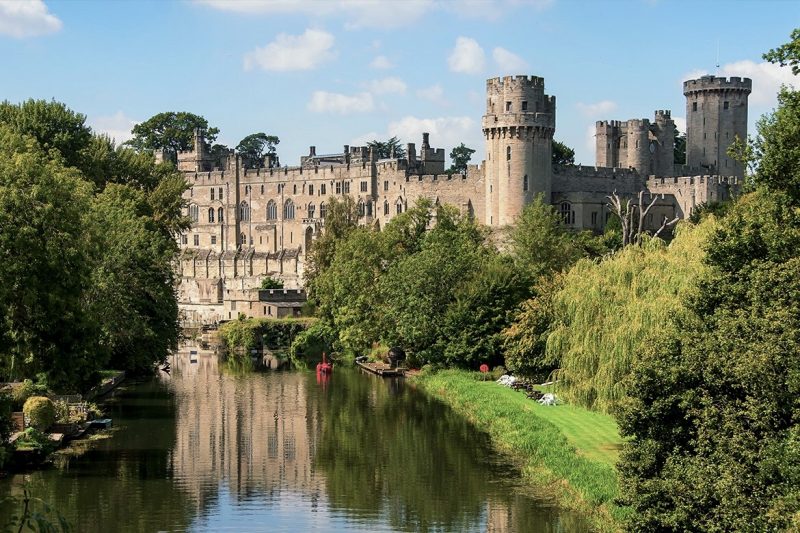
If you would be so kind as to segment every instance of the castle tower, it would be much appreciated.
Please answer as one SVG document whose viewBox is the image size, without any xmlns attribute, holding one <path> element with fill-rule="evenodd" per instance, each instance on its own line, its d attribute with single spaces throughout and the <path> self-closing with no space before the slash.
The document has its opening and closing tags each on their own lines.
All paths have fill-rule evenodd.
<svg viewBox="0 0 800 533">
<path fill-rule="evenodd" d="M 676 127 L 669 110 L 657 110 L 655 113 L 655 144 L 652 144 L 653 163 L 654 167 L 652 173 L 658 176 L 665 177 L 674 175 L 674 140 Z"/>
<path fill-rule="evenodd" d="M 533 200 L 536 194 L 543 194 L 545 201 L 549 203 L 551 199 L 552 167 L 552 140 L 555 127 L 556 104 L 555 97 L 544 94 L 544 78 L 532 76 L 508 76 L 487 80 L 487 108 L 482 123 L 486 144 L 486 225 L 499 226 L 513 223 L 525 206 Z"/>
<path fill-rule="evenodd" d="M 743 177 L 744 171 L 742 165 L 728 156 L 727 150 L 736 137 L 746 141 L 747 133 L 747 122 L 748 96 L 752 89 L 752 79 L 734 77 L 728 78 L 710 76 L 684 82 L 684 93 L 687 103 L 686 119 L 687 125 L 687 164 L 691 167 L 703 167 L 716 174 Z"/>
</svg>

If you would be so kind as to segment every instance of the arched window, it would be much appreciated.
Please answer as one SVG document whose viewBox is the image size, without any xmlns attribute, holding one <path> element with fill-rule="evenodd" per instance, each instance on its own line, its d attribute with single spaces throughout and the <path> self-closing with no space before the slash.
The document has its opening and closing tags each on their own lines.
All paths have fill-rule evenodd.
<svg viewBox="0 0 800 533">
<path fill-rule="evenodd" d="M 243 222 L 248 222 L 250 219 L 250 208 L 248 202 L 242 201 L 239 209 L 240 213 L 240 220 Z"/>
<path fill-rule="evenodd" d="M 398 215 L 403 213 L 403 205 L 401 199 L 398 199 L 396 203 L 396 212 Z"/>
<path fill-rule="evenodd" d="M 240 236 L 240 244 L 241 246 L 245 246 L 247 243 L 247 239 L 245 234 L 243 232 Z"/>
<path fill-rule="evenodd" d="M 307 217 L 313 219 L 315 215 L 315 207 L 314 203 L 309 203 L 307 207 Z"/>
<path fill-rule="evenodd" d="M 267 215 L 267 220 L 273 220 L 277 219 L 277 207 L 276 203 L 272 200 L 271 199 L 268 203 L 266 211 Z"/>
<path fill-rule="evenodd" d="M 511 146 L 507 146 L 506 155 L 507 162 L 511 160 Z"/>
<path fill-rule="evenodd" d="M 290 220 L 294 219 L 295 215 L 295 207 L 291 199 L 289 199 L 284 203 L 283 212 L 283 218 L 286 220 Z"/>
<path fill-rule="evenodd" d="M 366 204 L 366 213 L 367 217 L 372 217 L 373 215 L 373 204 L 371 200 L 368 200 Z"/>
<path fill-rule="evenodd" d="M 222 207 L 221 206 L 218 210 L 218 215 L 217 219 L 219 223 L 225 222 L 224 221 L 224 211 Z"/>
<path fill-rule="evenodd" d="M 321 219 L 325 219 L 327 214 L 327 207 L 325 203 L 323 201 L 320 205 L 320 217 Z"/>
<path fill-rule="evenodd" d="M 189 216 L 192 222 L 196 222 L 195 223 L 199 221 L 199 207 L 193 204 L 189 206 Z"/>
<path fill-rule="evenodd" d="M 365 213 L 365 206 L 363 200 L 359 199 L 357 206 L 358 218 L 364 217 Z"/>
<path fill-rule="evenodd" d="M 210 223 L 214 223 L 215 215 L 215 211 L 213 207 L 208 209 L 208 222 Z"/>
<path fill-rule="evenodd" d="M 384 215 L 387 216 L 388 216 L 390 212 L 390 208 L 389 203 L 390 202 L 386 201 L 384 203 Z"/>
<path fill-rule="evenodd" d="M 562 202 L 560 205 L 560 213 L 565 224 L 575 224 L 575 212 L 572 208 L 570 202 Z"/>
<path fill-rule="evenodd" d="M 297 194 L 297 186 L 295 183 L 293 186 L 293 194 Z"/>
</svg>

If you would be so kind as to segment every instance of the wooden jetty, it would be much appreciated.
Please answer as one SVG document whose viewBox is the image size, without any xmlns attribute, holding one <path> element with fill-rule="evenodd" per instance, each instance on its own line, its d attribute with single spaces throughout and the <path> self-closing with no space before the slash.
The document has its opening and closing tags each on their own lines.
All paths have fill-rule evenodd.
<svg viewBox="0 0 800 533">
<path fill-rule="evenodd" d="M 356 365 L 368 372 L 383 377 L 403 377 L 406 369 L 394 367 L 386 363 L 380 362 L 362 362 L 356 361 Z"/>
</svg>

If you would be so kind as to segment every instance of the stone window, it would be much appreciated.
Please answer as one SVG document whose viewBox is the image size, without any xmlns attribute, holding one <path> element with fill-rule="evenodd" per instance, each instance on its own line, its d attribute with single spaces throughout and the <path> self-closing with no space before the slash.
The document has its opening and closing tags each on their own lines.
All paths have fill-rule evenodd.
<svg viewBox="0 0 800 533">
<path fill-rule="evenodd" d="M 596 212 L 592 212 L 591 215 L 591 222 L 592 226 L 596 226 L 597 224 L 598 213 Z"/>
<path fill-rule="evenodd" d="M 506 155 L 507 162 L 511 160 L 511 155 L 512 151 L 510 146 L 507 146 Z"/>
<path fill-rule="evenodd" d="M 336 182 L 335 187 L 335 192 L 337 195 L 342 194 L 342 183 L 340 182 Z"/>
<path fill-rule="evenodd" d="M 195 234 L 193 237 L 194 246 L 197 247 L 199 246 L 199 235 Z"/>
<path fill-rule="evenodd" d="M 325 219 L 327 214 L 327 207 L 325 203 L 323 201 L 320 205 L 320 218 Z"/>
<path fill-rule="evenodd" d="M 313 219 L 315 214 L 315 206 L 313 203 L 309 203 L 307 209 L 307 217 Z"/>
<path fill-rule="evenodd" d="M 512 103 L 511 101 L 507 101 L 505 106 L 505 110 L 506 112 L 510 112 L 512 109 Z"/>
<path fill-rule="evenodd" d="M 245 245 L 247 244 L 247 239 L 245 234 L 243 233 L 241 234 L 240 235 L 240 240 L 239 238 L 240 245 L 244 246 Z"/>
<path fill-rule="evenodd" d="M 210 223 L 214 223 L 215 213 L 215 211 L 213 207 L 208 209 L 208 222 Z"/>
<path fill-rule="evenodd" d="M 560 205 L 560 212 L 562 219 L 565 224 L 575 224 L 575 212 L 572 208 L 570 202 L 562 202 Z"/>
<path fill-rule="evenodd" d="M 364 193 L 368 191 L 368 182 L 366 181 L 361 181 L 360 186 L 360 192 Z"/>
<path fill-rule="evenodd" d="M 187 245 L 188 243 L 188 237 L 186 234 L 182 234 L 181 237 L 181 242 L 183 245 Z"/>
<path fill-rule="evenodd" d="M 359 199 L 358 201 L 357 208 L 358 216 L 359 218 L 364 217 L 365 213 L 365 206 L 363 200 Z"/>
<path fill-rule="evenodd" d="M 216 245 L 217 239 L 216 235 L 212 235 L 211 238 L 211 243 L 212 245 Z"/>
<path fill-rule="evenodd" d="M 193 188 L 191 188 L 190 191 L 190 197 L 193 197 Z"/>
<path fill-rule="evenodd" d="M 295 216 L 295 207 L 291 199 L 287 199 L 284 204 L 283 211 L 283 218 L 286 220 L 293 220 Z"/>
<path fill-rule="evenodd" d="M 273 220 L 277 219 L 277 207 L 276 203 L 272 200 L 271 199 L 268 203 L 266 212 L 267 214 L 267 220 Z"/>
<path fill-rule="evenodd" d="M 265 191 L 264 190 L 264 186 L 263 183 L 260 187 L 260 194 L 263 195 Z"/>
<path fill-rule="evenodd" d="M 729 110 L 729 103 L 728 101 L 724 101 L 723 105 L 723 109 L 727 110 L 728 108 Z"/>
<path fill-rule="evenodd" d="M 403 206 L 402 201 L 398 199 L 397 203 L 396 204 L 396 212 L 398 215 L 403 213 Z"/>
<path fill-rule="evenodd" d="M 321 184 L 320 187 L 320 194 L 322 195 L 326 195 L 326 184 Z"/>
<path fill-rule="evenodd" d="M 246 201 L 242 201 L 240 205 L 239 210 L 240 220 L 243 222 L 250 222 L 250 206 Z"/>
<path fill-rule="evenodd" d="M 223 189 L 224 188 L 220 187 L 218 189 L 218 198 L 221 202 L 223 199 Z"/>
<path fill-rule="evenodd" d="M 373 204 L 371 200 L 368 200 L 366 204 L 366 213 L 367 217 L 372 217 L 373 215 Z"/>
<path fill-rule="evenodd" d="M 523 101 L 521 104 L 521 110 L 523 111 L 527 111 L 528 109 L 528 103 L 527 101 Z"/>
<path fill-rule="evenodd" d="M 523 180 L 523 190 L 527 192 L 529 188 L 529 181 L 528 176 L 529 175 L 525 174 Z"/>
<path fill-rule="evenodd" d="M 221 206 L 218 210 L 218 215 L 217 219 L 219 223 L 225 222 L 224 221 L 224 211 L 222 207 Z"/>
<path fill-rule="evenodd" d="M 697 107 L 697 102 L 693 102 L 692 105 L 692 111 L 697 111 L 698 105 Z"/>
<path fill-rule="evenodd" d="M 308 189 L 308 193 L 309 195 L 313 195 L 314 193 L 314 186 L 313 184 L 309 184 Z"/>
<path fill-rule="evenodd" d="M 199 221 L 199 208 L 198 206 L 193 204 L 189 206 L 189 216 L 192 222 L 196 222 L 195 223 Z"/>
<path fill-rule="evenodd" d="M 390 209 L 388 201 L 385 201 L 384 204 L 384 215 L 387 216 L 389 215 Z"/>
<path fill-rule="evenodd" d="M 210 190 L 210 200 L 213 201 L 215 200 L 215 189 L 212 187 Z"/>
<path fill-rule="evenodd" d="M 384 187 L 384 191 L 388 191 L 389 185 L 389 184 L 388 180 L 385 180 L 383 185 Z"/>
<path fill-rule="evenodd" d="M 293 186 L 293 194 L 297 194 L 297 186 L 295 183 Z"/>
<path fill-rule="evenodd" d="M 350 183 L 349 181 L 345 181 L 344 183 L 343 181 L 343 193 L 345 194 L 349 194 L 350 192 Z"/>
</svg>

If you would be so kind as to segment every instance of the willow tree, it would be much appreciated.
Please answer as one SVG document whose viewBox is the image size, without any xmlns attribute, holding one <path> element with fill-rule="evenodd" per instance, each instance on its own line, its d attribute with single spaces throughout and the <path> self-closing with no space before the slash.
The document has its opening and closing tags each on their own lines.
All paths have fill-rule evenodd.
<svg viewBox="0 0 800 533">
<path fill-rule="evenodd" d="M 682 306 L 681 298 L 694 286 L 694 282 L 706 272 L 704 246 L 717 222 L 711 217 L 698 226 L 680 226 L 675 240 L 668 245 L 658 239 L 643 238 L 642 246 L 630 246 L 601 261 L 581 260 L 564 276 L 562 288 L 553 296 L 553 313 L 556 318 L 546 342 L 546 360 L 559 362 L 558 393 L 569 402 L 604 411 L 611 411 L 626 392 L 626 382 L 638 353 L 653 335 L 658 335 Z"/>
</svg>

